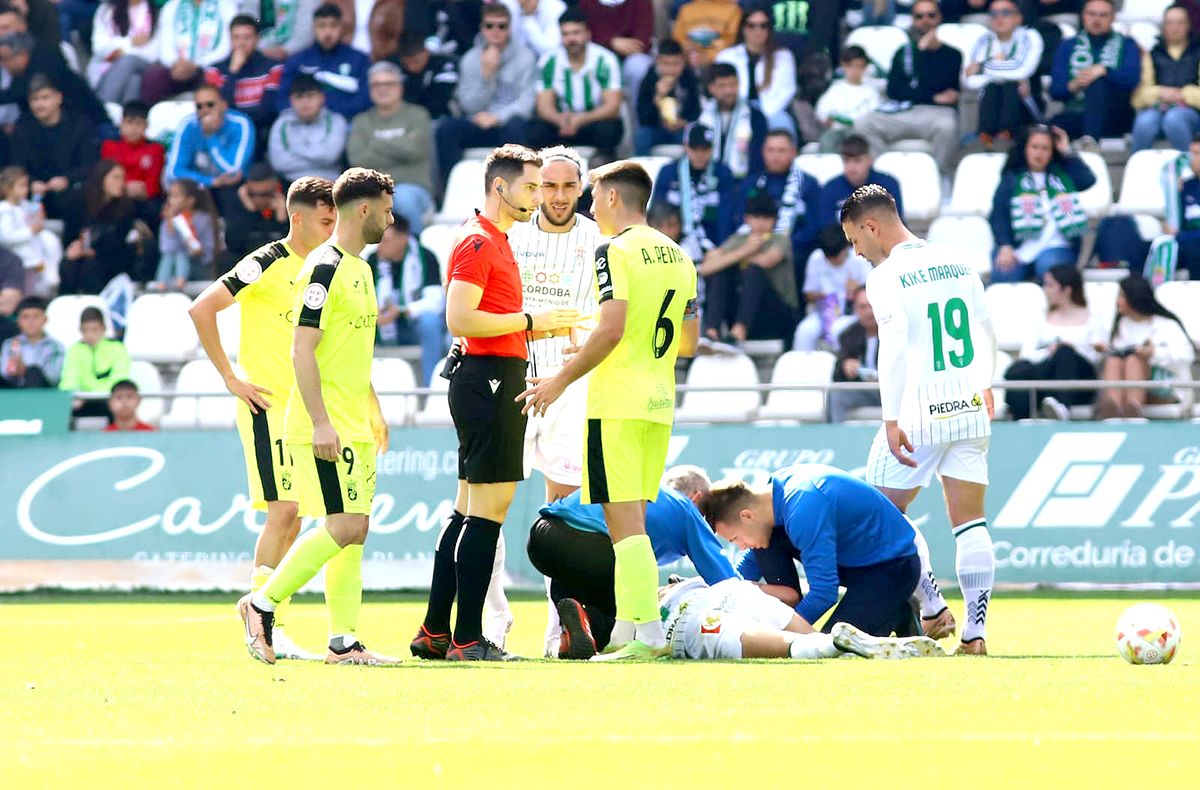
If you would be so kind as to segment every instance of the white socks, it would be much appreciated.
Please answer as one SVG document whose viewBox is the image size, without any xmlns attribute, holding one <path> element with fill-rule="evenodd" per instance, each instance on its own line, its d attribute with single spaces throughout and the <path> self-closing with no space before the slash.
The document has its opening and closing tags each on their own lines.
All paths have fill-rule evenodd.
<svg viewBox="0 0 1200 790">
<path fill-rule="evenodd" d="M 635 638 L 645 644 L 652 648 L 660 648 L 666 646 L 666 639 L 661 620 L 656 619 L 646 623 L 639 623 L 635 624 Z"/>
<path fill-rule="evenodd" d="M 962 627 L 961 640 L 965 642 L 986 638 L 986 621 L 988 605 L 994 580 L 995 560 L 992 542 L 985 519 L 978 519 L 955 527 L 953 531 L 956 541 L 956 569 L 959 583 L 966 607 L 966 617 Z"/>
<path fill-rule="evenodd" d="M 548 613 L 545 637 L 545 647 L 548 655 L 556 658 L 560 644 L 562 625 L 556 607 L 550 596 L 551 581 L 549 577 L 544 577 L 548 608 Z"/>
<path fill-rule="evenodd" d="M 513 614 L 503 586 L 503 576 L 506 554 L 503 532 L 502 531 L 497 542 L 492 573 L 485 598 L 483 617 L 483 636 L 499 647 L 504 648 L 507 632 L 511 629 L 514 619 Z"/>
<path fill-rule="evenodd" d="M 843 653 L 835 646 L 831 635 L 818 632 L 806 634 L 785 632 L 789 640 L 789 656 L 793 659 L 812 659 L 835 658 Z"/>
<path fill-rule="evenodd" d="M 636 635 L 636 630 L 633 621 L 617 620 L 611 633 L 610 640 L 610 644 L 618 647 L 635 639 Z"/>
<path fill-rule="evenodd" d="M 934 617 L 948 606 L 941 592 L 932 569 L 928 544 L 920 529 L 908 519 L 915 531 L 915 541 L 921 565 L 921 574 L 915 592 L 920 604 L 920 612 L 922 617 Z"/>
</svg>

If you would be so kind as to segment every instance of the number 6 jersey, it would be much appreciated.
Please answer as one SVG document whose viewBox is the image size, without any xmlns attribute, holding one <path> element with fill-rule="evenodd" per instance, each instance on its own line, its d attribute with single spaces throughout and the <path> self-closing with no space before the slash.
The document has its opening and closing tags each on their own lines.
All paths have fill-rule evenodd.
<svg viewBox="0 0 1200 790">
<path fill-rule="evenodd" d="M 665 235 L 645 225 L 632 225 L 595 250 L 598 304 L 611 300 L 625 301 L 627 305 L 624 333 L 616 347 L 589 375 L 587 413 L 588 419 L 625 419 L 640 420 L 673 425 L 675 396 L 675 368 L 685 316 L 694 319 L 697 277 L 695 265 L 679 247 Z"/>
<path fill-rule="evenodd" d="M 884 421 L 896 420 L 916 447 L 987 437 L 990 433 L 990 421 L 981 391 L 991 386 L 995 362 L 995 347 L 983 285 L 978 275 L 950 248 L 929 245 L 921 239 L 894 246 L 889 256 L 868 275 L 866 288 L 879 328 L 879 377 Z"/>
</svg>

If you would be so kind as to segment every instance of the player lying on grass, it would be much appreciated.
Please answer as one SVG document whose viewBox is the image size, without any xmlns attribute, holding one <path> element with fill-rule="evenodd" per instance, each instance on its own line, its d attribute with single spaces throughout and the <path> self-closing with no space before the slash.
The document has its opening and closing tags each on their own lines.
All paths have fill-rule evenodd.
<svg viewBox="0 0 1200 790">
<path fill-rule="evenodd" d="M 945 655 L 936 642 L 926 637 L 874 637 L 848 623 L 831 621 L 828 633 L 814 632 L 808 622 L 780 600 L 764 592 L 758 585 L 739 579 L 728 579 L 709 587 L 702 578 L 696 577 L 659 588 L 659 599 L 665 630 L 673 658 L 701 660 L 706 659 L 778 658 L 807 659 L 837 658 L 849 654 L 878 659 L 894 659 L 941 656 Z"/>
<path fill-rule="evenodd" d="M 615 627 L 633 632 L 633 622 L 621 614 L 614 593 L 615 559 L 604 510 L 600 504 L 583 505 L 579 491 L 543 507 L 529 534 L 528 551 L 532 564 L 549 579 L 549 594 L 561 621 L 561 642 L 547 645 L 547 655 L 570 659 L 588 659 L 610 644 Z M 692 466 L 679 466 L 666 471 L 657 499 L 646 506 L 645 527 L 657 564 L 665 565 L 687 556 L 705 581 L 713 584 L 736 576 L 731 563 L 722 553 L 722 546 L 692 502 L 707 492 L 711 483 L 703 470 Z"/>
<path fill-rule="evenodd" d="M 872 486 L 834 467 L 818 464 L 799 464 L 775 472 L 765 486 L 752 487 L 742 482 L 715 486 L 697 503 L 717 535 L 744 549 L 768 549 L 775 526 L 781 524 L 786 537 L 775 549 L 803 562 L 810 590 L 795 607 L 805 633 L 813 630 L 813 624 L 835 604 L 836 608 L 825 626 L 844 621 L 874 636 L 921 634 L 909 602 L 921 574 L 914 528 L 886 498 Z M 752 581 L 758 578 L 752 567 L 746 567 Z M 839 604 L 838 585 L 847 589 Z"/>
</svg>

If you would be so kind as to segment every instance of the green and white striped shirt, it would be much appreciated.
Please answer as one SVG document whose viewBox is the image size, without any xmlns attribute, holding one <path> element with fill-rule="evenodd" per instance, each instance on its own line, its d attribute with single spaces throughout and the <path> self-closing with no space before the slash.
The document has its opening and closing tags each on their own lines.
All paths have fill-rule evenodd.
<svg viewBox="0 0 1200 790">
<path fill-rule="evenodd" d="M 560 47 L 546 54 L 541 61 L 541 90 L 554 90 L 559 111 L 586 112 L 593 110 L 601 104 L 603 92 L 609 90 L 622 90 L 621 71 L 616 55 L 608 49 L 594 43 L 588 43 L 583 68 L 578 72 L 572 71 L 566 48 Z"/>
</svg>

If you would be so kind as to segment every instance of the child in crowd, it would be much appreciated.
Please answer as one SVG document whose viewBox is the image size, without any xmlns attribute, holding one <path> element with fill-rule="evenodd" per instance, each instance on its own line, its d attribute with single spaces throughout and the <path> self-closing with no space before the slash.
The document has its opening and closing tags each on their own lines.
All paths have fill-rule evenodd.
<svg viewBox="0 0 1200 790">
<path fill-rule="evenodd" d="M 142 399 L 136 383 L 128 379 L 124 379 L 113 384 L 108 403 L 112 418 L 111 422 L 104 430 L 108 432 L 135 431 L 140 432 L 157 430 L 154 426 L 142 421 L 137 414 Z"/>
<path fill-rule="evenodd" d="M 105 338 L 106 324 L 103 313 L 97 307 L 88 307 L 81 312 L 80 329 L 82 339 L 68 349 L 59 386 L 61 390 L 77 393 L 109 393 L 116 382 L 129 378 L 131 363 L 129 352 L 121 341 Z M 77 398 L 73 403 L 73 417 L 112 416 L 106 400 Z"/>
<path fill-rule="evenodd" d="M 840 62 L 844 77 L 834 81 L 817 102 L 815 110 L 818 119 L 825 128 L 819 142 L 821 153 L 839 153 L 841 140 L 852 133 L 855 119 L 877 108 L 880 102 L 880 94 L 877 86 L 864 80 L 869 64 L 865 50 L 861 47 L 852 45 L 841 49 Z"/>
<path fill-rule="evenodd" d="M 811 310 L 796 328 L 794 350 L 815 351 L 821 343 L 831 350 L 836 350 L 838 337 L 845 328 L 854 321 L 854 317 L 845 315 L 848 300 L 858 287 L 864 284 L 871 268 L 868 262 L 852 252 L 840 225 L 830 225 L 822 230 L 819 236 L 819 247 L 809 258 L 805 272 L 804 295 Z"/>
<path fill-rule="evenodd" d="M 27 172 L 21 166 L 9 166 L 0 171 L 0 243 L 22 259 L 26 273 L 26 293 L 50 297 L 59 284 L 59 268 L 63 252 L 61 241 L 55 234 L 45 229 L 45 214 L 40 200 L 29 200 L 30 180 Z"/>
<path fill-rule="evenodd" d="M 120 139 L 103 141 L 101 149 L 101 158 L 120 163 L 124 169 L 126 195 L 140 204 L 144 201 L 158 201 L 162 194 L 161 181 L 165 157 L 165 148 L 159 143 L 146 139 L 148 120 L 148 107 L 140 102 L 134 101 L 124 104 L 120 127 Z"/>
<path fill-rule="evenodd" d="M 218 226 L 215 206 L 207 190 L 190 179 L 179 179 L 172 183 L 168 191 L 159 233 L 160 258 L 155 278 L 149 285 L 150 290 L 165 291 L 169 285 L 176 290 L 183 289 L 194 267 L 207 267 L 203 275 L 210 277 L 215 275 L 211 271 L 218 248 Z"/>
</svg>

